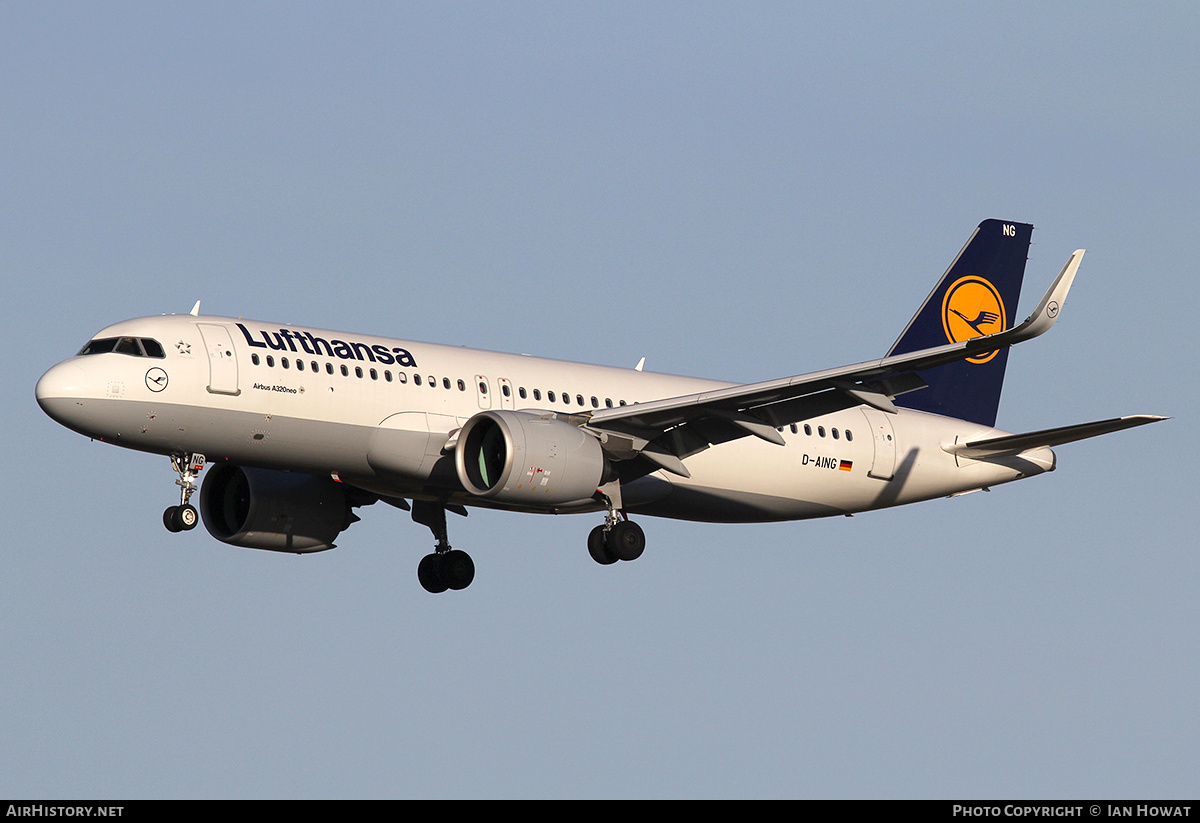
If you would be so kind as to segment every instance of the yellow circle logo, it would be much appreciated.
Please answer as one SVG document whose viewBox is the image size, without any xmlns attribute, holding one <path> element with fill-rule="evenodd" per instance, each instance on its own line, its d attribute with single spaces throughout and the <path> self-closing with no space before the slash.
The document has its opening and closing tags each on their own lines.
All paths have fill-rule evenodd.
<svg viewBox="0 0 1200 823">
<path fill-rule="evenodd" d="M 961 342 L 977 337 L 1001 331 L 1007 328 L 1007 318 L 1004 303 L 998 291 L 988 280 L 976 275 L 969 275 L 954 282 L 947 290 L 943 300 L 941 316 L 946 337 L 951 342 Z M 981 353 L 965 359 L 973 363 L 983 363 L 992 359 L 998 351 Z"/>
</svg>

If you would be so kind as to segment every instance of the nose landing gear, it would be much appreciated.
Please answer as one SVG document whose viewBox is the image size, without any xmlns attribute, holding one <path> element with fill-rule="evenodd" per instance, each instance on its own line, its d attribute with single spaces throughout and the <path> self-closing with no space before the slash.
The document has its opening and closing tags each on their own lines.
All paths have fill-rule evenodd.
<svg viewBox="0 0 1200 823">
<path fill-rule="evenodd" d="M 172 468 L 180 475 L 176 482 L 181 488 L 179 505 L 168 507 L 163 514 L 164 525 L 170 532 L 179 532 L 194 529 L 200 519 L 195 507 L 189 504 L 190 498 L 197 488 L 194 481 L 205 466 L 206 459 L 203 454 L 171 455 Z"/>
</svg>

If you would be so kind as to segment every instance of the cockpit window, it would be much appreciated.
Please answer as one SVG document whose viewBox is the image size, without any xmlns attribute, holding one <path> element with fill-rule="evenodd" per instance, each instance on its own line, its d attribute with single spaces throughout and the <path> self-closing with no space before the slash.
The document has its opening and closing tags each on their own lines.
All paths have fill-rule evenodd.
<svg viewBox="0 0 1200 823">
<path fill-rule="evenodd" d="M 80 356 L 112 352 L 119 338 L 103 338 L 93 340 L 84 346 L 79 353 Z"/>
<path fill-rule="evenodd" d="M 135 338 L 125 337 L 119 339 L 114 349 L 114 352 L 134 356 L 143 356 L 142 349 Z"/>
<path fill-rule="evenodd" d="M 159 341 L 147 338 L 119 337 L 94 339 L 84 346 L 78 355 L 82 356 L 105 353 L 117 353 L 140 357 L 165 358 L 165 353 Z"/>
</svg>

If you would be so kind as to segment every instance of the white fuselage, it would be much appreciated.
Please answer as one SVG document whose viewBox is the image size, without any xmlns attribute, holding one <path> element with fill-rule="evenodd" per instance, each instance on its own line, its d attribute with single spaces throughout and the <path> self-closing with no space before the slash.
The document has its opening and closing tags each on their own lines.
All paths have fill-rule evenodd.
<svg viewBox="0 0 1200 823">
<path fill-rule="evenodd" d="M 594 410 L 685 395 L 731 385 L 708 380 L 221 317 L 174 315 L 124 321 L 102 330 L 95 338 L 146 338 L 162 344 L 162 357 L 113 352 L 75 356 L 50 369 L 37 386 L 38 401 L 55 420 L 85 435 L 133 449 L 162 454 L 203 453 L 213 462 L 330 476 L 386 497 L 436 499 L 466 505 L 497 506 L 494 502 L 473 497 L 446 472 L 447 440 L 474 415 L 489 409 L 550 411 L 582 418 Z M 1003 433 L 970 422 L 902 409 L 893 415 L 862 405 L 781 428 L 783 447 L 750 435 L 686 457 L 687 478 L 659 471 L 625 485 L 622 504 L 630 511 L 699 521 L 732 522 L 786 520 L 851 513 L 966 492 L 1054 469 L 1054 453 L 1045 447 L 1007 458 L 970 460 L 945 452 L 944 446 Z M 545 508 L 499 506 L 531 511 L 600 511 L 600 502 Z"/>
</svg>

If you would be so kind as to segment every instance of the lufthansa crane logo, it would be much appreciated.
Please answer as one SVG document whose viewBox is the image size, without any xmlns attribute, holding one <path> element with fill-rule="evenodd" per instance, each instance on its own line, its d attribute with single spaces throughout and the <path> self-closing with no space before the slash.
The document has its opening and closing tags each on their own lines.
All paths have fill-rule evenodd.
<svg viewBox="0 0 1200 823">
<path fill-rule="evenodd" d="M 943 299 L 941 315 L 944 331 L 948 340 L 954 343 L 1001 331 L 1007 328 L 1007 317 L 1003 299 L 994 285 L 985 278 L 975 275 L 969 275 L 956 280 L 947 290 Z M 966 358 L 969 363 L 986 363 L 998 353 L 994 350 Z"/>
<path fill-rule="evenodd" d="M 148 389 L 153 392 L 161 392 L 166 388 L 168 380 L 167 373 L 161 368 L 156 367 L 151 369 L 146 373 L 145 382 Z"/>
</svg>

